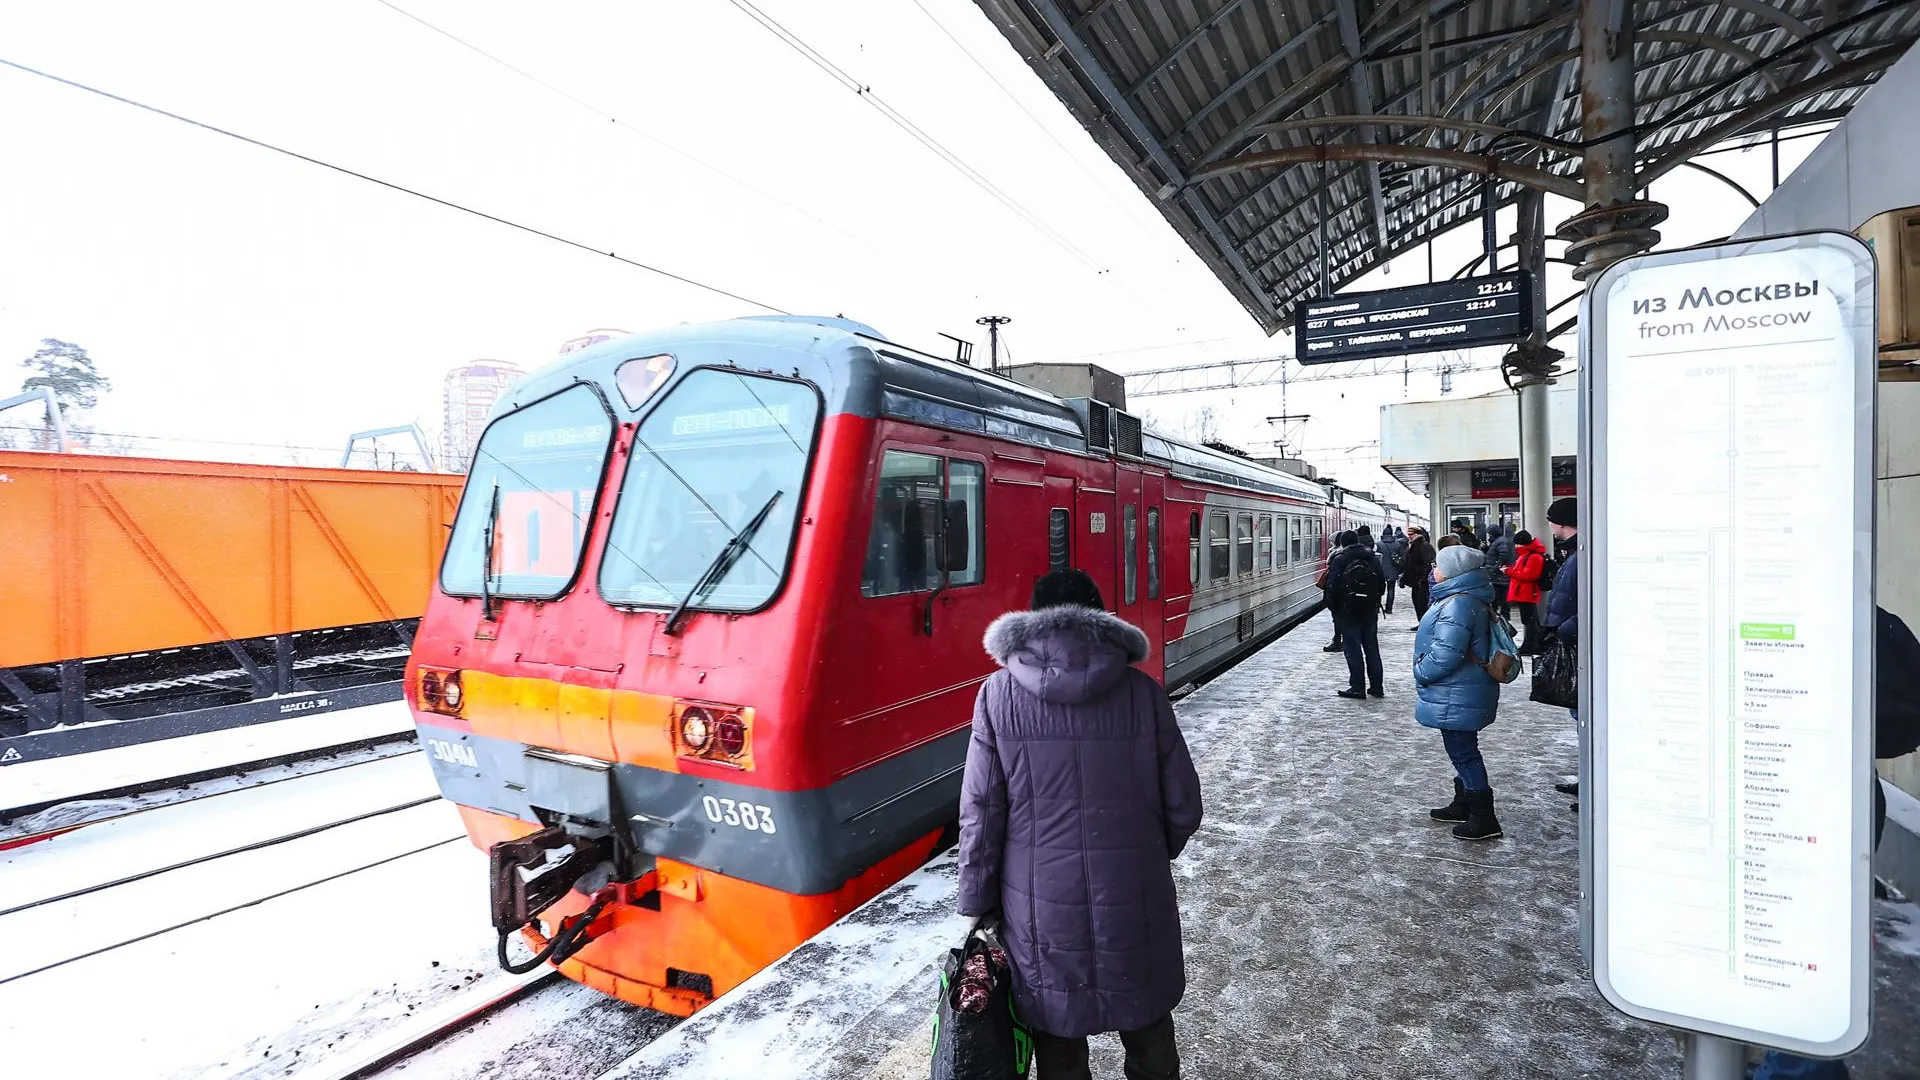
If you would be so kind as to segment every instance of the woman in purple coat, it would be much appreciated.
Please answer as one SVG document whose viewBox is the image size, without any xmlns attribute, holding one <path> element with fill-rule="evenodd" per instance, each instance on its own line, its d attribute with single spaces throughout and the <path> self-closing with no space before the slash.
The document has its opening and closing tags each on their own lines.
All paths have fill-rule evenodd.
<svg viewBox="0 0 1920 1080">
<path fill-rule="evenodd" d="M 1185 990 L 1181 924 L 1170 865 L 1202 820 L 1198 778 L 1166 693 L 1152 677 L 1128 666 L 1147 657 L 1150 642 L 1142 631 L 1106 611 L 1095 583 L 1080 570 L 1050 572 L 1036 584 L 1031 610 L 1002 615 L 986 631 L 985 650 L 1004 668 L 987 679 L 977 697 L 961 802 L 959 905 L 964 916 L 1001 916 L 1001 935 L 1014 967 L 1017 1015 L 1033 1029 L 1039 1080 L 1089 1080 L 1087 1035 L 1119 1031 L 1131 1080 L 1175 1080 L 1179 1074 L 1171 1014 Z"/>
</svg>

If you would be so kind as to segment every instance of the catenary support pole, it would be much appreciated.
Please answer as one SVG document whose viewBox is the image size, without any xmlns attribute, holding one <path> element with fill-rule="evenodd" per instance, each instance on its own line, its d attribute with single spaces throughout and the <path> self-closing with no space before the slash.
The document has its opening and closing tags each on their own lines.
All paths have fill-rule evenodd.
<svg viewBox="0 0 1920 1080">
<path fill-rule="evenodd" d="M 1745 1052 L 1742 1044 L 1702 1033 L 1688 1033 L 1685 1040 L 1683 1072 L 1684 1080 L 1741 1080 L 1745 1073 Z"/>
</svg>

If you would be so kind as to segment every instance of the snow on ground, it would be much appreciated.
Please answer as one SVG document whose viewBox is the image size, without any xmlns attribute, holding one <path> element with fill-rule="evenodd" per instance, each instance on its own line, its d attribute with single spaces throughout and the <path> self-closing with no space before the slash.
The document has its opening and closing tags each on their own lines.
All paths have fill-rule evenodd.
<svg viewBox="0 0 1920 1080">
<path fill-rule="evenodd" d="M 864 1033 L 900 1030 L 900 989 L 914 984 L 925 988 L 918 1010 L 932 1007 L 930 966 L 965 937 L 968 921 L 954 912 L 957 862 L 951 851 L 911 875 L 742 984 L 722 1000 L 656 1040 L 604 1076 L 606 1080 L 656 1080 L 677 1076 L 766 1080 L 818 1080 L 848 1052 L 848 1044 Z"/>
<path fill-rule="evenodd" d="M 1920 959 L 1920 907 L 1909 901 L 1882 901 L 1876 903 L 1874 916 L 1876 948 L 1893 955 Z"/>
<path fill-rule="evenodd" d="M 244 846 L 438 795 L 430 767 L 417 753 L 284 781 L 264 788 L 207 797 L 101 823 L 0 854 L 0 913 L 34 902 L 240 848 Z"/>
<path fill-rule="evenodd" d="M 1472 1076 L 1677 1076 L 1679 1060 L 1672 1036 L 1614 1013 L 1598 996 L 1578 954 L 1577 820 L 1550 785 L 1570 769 L 1575 737 L 1564 712 L 1528 704 L 1514 688 L 1484 742 L 1508 838 L 1470 847 L 1427 823 L 1424 809 L 1448 796 L 1450 771 L 1436 735 L 1412 722 L 1408 616 L 1384 622 L 1389 698 L 1350 704 L 1331 694 L 1346 681 L 1342 659 L 1318 651 L 1328 627 L 1318 618 L 1179 704 L 1207 796 L 1207 822 L 1176 866 L 1188 946 L 1188 995 L 1176 1016 L 1188 1075 L 1202 1078 Z M 0 1036 L 9 1076 L 273 1077 L 295 1075 L 496 977 L 485 902 L 485 858 L 461 839 L 0 986 Z M 680 1027 L 566 981 L 551 983 L 389 1073 L 434 1078 L 706 1077 L 715 1080 L 908 1080 L 924 1076 L 937 961 L 960 937 L 951 857 L 932 863 Z M 0 927 L 0 978 L 49 938 L 75 942 L 94 922 L 135 929 L 150 907 L 179 914 L 187 897 L 207 912 L 277 891 L 301 875 L 309 881 L 460 830 L 451 806 L 434 803 L 274 848 L 306 855 L 233 859 L 231 865 L 173 889 L 157 889 L 77 926 Z M 1850 1063 L 1858 1080 L 1910 1079 L 1920 1055 L 1920 908 L 1877 904 L 1874 1038 Z M 233 824 L 246 808 L 147 836 L 153 846 L 211 850 L 195 833 L 219 821 L 227 836 L 266 835 L 303 815 L 321 819 L 396 793 L 355 771 L 334 802 L 296 789 L 261 805 L 262 823 Z M 149 868 L 178 859 L 145 851 L 133 822 L 70 848 Z M 0 895 L 33 897 L 60 889 L 11 881 L 21 863 L 0 862 Z M 1095 1039 L 1096 1073 L 1119 1075 L 1118 1043 Z"/>
<path fill-rule="evenodd" d="M 466 841 L 455 807 L 440 800 L 425 760 L 413 753 L 154 809 L 0 854 L 0 911 L 146 873 L 150 877 L 0 915 L 0 1019 L 5 1075 L 28 1077 L 279 1077 L 496 975 L 486 904 L 486 859 Z M 222 854 L 249 843 L 285 838 L 316 831 L 255 850 Z"/>
<path fill-rule="evenodd" d="M 0 811 L 84 796 L 113 789 L 321 749 L 410 730 L 413 719 L 405 702 L 389 702 L 315 715 L 300 716 L 260 724 L 63 757 L 24 762 L 0 767 Z"/>
<path fill-rule="evenodd" d="M 464 835 L 452 805 L 436 802 L 355 821 L 296 840 L 237 853 L 111 887 L 57 900 L 0 917 L 0 939 L 8 943 L 4 958 L 0 958 L 0 984 L 97 951 L 111 950 L 145 935 L 168 932 L 176 926 L 241 905 L 265 901 L 333 875 L 351 871 Z"/>
<path fill-rule="evenodd" d="M 485 857 L 461 839 L 140 942 L 0 986 L 0 1046 L 7 1047 L 7 1076 L 72 1078 L 248 1078 L 285 1076 L 346 1042 L 360 1040 L 495 973 L 493 939 L 484 903 Z M 459 830 L 451 806 L 440 805 L 444 837 Z M 204 897 L 209 906 L 248 890 Z"/>
<path fill-rule="evenodd" d="M 1507 690 L 1498 722 L 1482 738 L 1507 838 L 1470 846 L 1431 824 L 1425 810 L 1451 796 L 1451 771 L 1438 736 L 1412 720 L 1410 612 L 1382 620 L 1388 698 L 1351 703 L 1333 696 L 1346 682 L 1344 660 L 1320 651 L 1330 629 L 1322 615 L 1180 702 L 1178 712 L 1202 778 L 1208 819 L 1175 866 L 1187 943 L 1187 995 L 1176 1015 L 1186 1075 L 1212 1080 L 1453 1076 L 1534 1078 L 1678 1076 L 1680 1061 L 1672 1035 L 1616 1013 L 1596 992 L 1579 952 L 1577 817 L 1551 785 L 1571 770 L 1577 741 L 1566 712 L 1526 702 L 1524 684 Z M 913 885 L 914 935 L 843 921 L 830 952 L 807 945 L 635 1057 L 612 1075 L 817 1080 L 915 1080 L 926 1075 L 936 961 L 955 938 L 952 879 L 931 868 Z M 1912 1080 L 1920 1054 L 1920 970 L 1911 905 L 1878 905 L 1874 1037 L 1849 1063 L 1857 1080 Z M 841 961 L 862 956 L 861 933 L 897 935 L 893 955 L 864 966 Z M 1095 1076 L 1121 1074 L 1117 1039 L 1095 1038 Z"/>
<path fill-rule="evenodd" d="M 58 803 L 0 826 L 0 843 L 106 821 L 181 803 L 351 767 L 366 763 L 420 752 L 414 740 L 385 742 L 369 746 L 353 746 L 270 766 L 211 777 L 158 790 L 101 799 L 79 799 Z"/>
</svg>

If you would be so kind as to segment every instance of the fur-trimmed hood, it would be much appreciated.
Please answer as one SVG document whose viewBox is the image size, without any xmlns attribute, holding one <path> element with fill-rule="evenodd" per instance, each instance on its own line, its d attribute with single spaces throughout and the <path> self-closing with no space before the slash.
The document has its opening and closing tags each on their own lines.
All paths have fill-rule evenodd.
<svg viewBox="0 0 1920 1080">
<path fill-rule="evenodd" d="M 1007 670 L 1022 688 L 1050 702 L 1069 703 L 1084 701 L 1107 690 L 1130 665 L 1148 657 L 1149 640 L 1142 630 L 1106 611 L 1063 604 L 1035 611 L 1016 611 L 1000 616 L 989 626 L 983 641 L 987 653 Z"/>
</svg>

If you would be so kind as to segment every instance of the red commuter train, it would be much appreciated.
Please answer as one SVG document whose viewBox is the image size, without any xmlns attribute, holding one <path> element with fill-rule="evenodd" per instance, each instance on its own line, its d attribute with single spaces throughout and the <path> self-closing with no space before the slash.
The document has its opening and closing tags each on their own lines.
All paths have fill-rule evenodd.
<svg viewBox="0 0 1920 1080">
<path fill-rule="evenodd" d="M 1143 430 L 1137 418 L 1093 400 L 1070 401 L 887 341 L 870 328 L 844 320 L 773 317 L 682 327 L 594 344 L 527 377 L 505 394 L 481 440 L 408 669 L 408 696 L 439 785 L 491 861 L 489 885 L 503 966 L 556 962 L 567 975 L 634 1003 L 686 1016 L 923 863 L 953 825 L 974 691 L 993 669 L 979 642 L 990 619 L 1025 603 L 1037 575 L 1071 565 L 1091 573 L 1117 613 L 1149 632 L 1148 671 L 1178 685 L 1229 664 L 1316 609 L 1326 537 L 1341 528 L 1408 520 L 1353 494 Z M 519 929 L 534 955 L 510 959 L 508 938 Z"/>
</svg>

